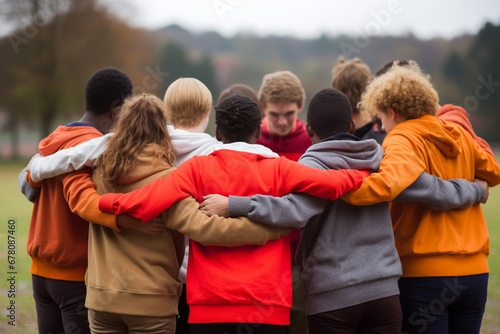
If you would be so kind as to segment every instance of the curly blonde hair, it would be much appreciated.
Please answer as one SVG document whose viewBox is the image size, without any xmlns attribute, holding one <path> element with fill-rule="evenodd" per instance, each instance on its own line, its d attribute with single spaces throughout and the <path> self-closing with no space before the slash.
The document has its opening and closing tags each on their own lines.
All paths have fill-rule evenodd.
<svg viewBox="0 0 500 334">
<path fill-rule="evenodd" d="M 347 61 L 343 56 L 339 56 L 339 64 L 332 69 L 332 80 L 331 84 L 333 88 L 341 91 L 348 97 L 351 104 L 353 113 L 358 115 L 359 111 L 357 106 L 361 99 L 363 93 L 372 76 L 370 69 L 361 59 L 357 57 Z"/>
<path fill-rule="evenodd" d="M 402 67 L 394 64 L 387 73 L 373 79 L 366 89 L 358 106 L 362 112 L 365 112 L 375 117 L 378 111 L 386 112 L 389 107 L 406 119 L 415 119 L 427 115 L 436 115 L 438 108 L 439 98 L 437 93 L 430 81 L 430 77 L 422 72 L 416 62 L 412 61 L 410 65 Z"/>
<path fill-rule="evenodd" d="M 114 131 L 114 135 L 110 139 L 106 151 L 98 158 L 96 169 L 105 182 L 113 186 L 119 185 L 123 179 L 129 172 L 135 168 L 137 156 L 147 144 L 157 144 L 155 153 L 156 159 L 156 163 L 163 161 L 173 166 L 175 160 L 175 156 L 172 151 L 171 139 L 166 126 L 167 119 L 162 102 L 159 98 L 153 95 L 145 94 L 138 96 L 132 97 L 126 100 L 121 109 Z"/>
</svg>

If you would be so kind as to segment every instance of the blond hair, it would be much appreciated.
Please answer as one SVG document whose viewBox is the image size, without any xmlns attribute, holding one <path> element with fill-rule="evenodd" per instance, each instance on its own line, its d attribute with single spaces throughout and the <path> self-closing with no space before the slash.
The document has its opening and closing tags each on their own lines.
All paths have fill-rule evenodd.
<svg viewBox="0 0 500 334">
<path fill-rule="evenodd" d="M 305 92 L 300 80 L 296 75 L 289 71 L 280 71 L 264 75 L 258 94 L 258 97 L 262 108 L 265 108 L 268 102 L 284 102 L 297 103 L 300 110 L 304 106 L 305 100 Z"/>
<path fill-rule="evenodd" d="M 351 104 L 353 113 L 358 115 L 359 111 L 356 105 L 361 101 L 361 97 L 367 85 L 371 79 L 372 75 L 369 67 L 357 57 L 351 60 L 346 61 L 344 57 L 340 55 L 339 60 L 339 64 L 332 69 L 332 88 L 336 89 L 344 93 L 348 97 Z"/>
<path fill-rule="evenodd" d="M 164 96 L 164 105 L 168 118 L 175 127 L 195 127 L 201 122 L 206 114 L 210 109 L 212 105 L 212 95 L 208 88 L 200 81 L 194 78 L 180 78 L 171 83 Z"/>
<path fill-rule="evenodd" d="M 386 112 L 389 107 L 406 119 L 415 119 L 427 115 L 436 115 L 438 108 L 439 98 L 437 93 L 430 81 L 428 76 L 423 73 L 414 61 L 409 67 L 394 66 L 386 73 L 376 78 L 368 85 L 360 103 L 361 111 L 368 112 L 371 116 L 375 116 L 378 111 Z"/>
</svg>

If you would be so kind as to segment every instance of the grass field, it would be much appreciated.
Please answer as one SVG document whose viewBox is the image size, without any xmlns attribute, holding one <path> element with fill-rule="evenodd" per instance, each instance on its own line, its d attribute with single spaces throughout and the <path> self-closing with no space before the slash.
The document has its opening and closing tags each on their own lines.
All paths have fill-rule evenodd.
<svg viewBox="0 0 500 334">
<path fill-rule="evenodd" d="M 4 276 L 0 278 L 0 307 L 2 316 L 0 322 L 0 333 L 6 332 L 24 334 L 37 333 L 36 326 L 36 313 L 31 289 L 30 260 L 26 252 L 26 243 L 32 206 L 20 192 L 17 183 L 17 176 L 24 164 L 5 164 L 0 164 L 0 211 L 1 215 L 0 234 L 0 269 Z M 490 189 L 490 195 L 488 203 L 483 206 L 490 233 L 491 243 L 491 253 L 489 259 L 491 273 L 489 282 L 488 303 L 481 333 L 487 334 L 500 333 L 500 186 Z M 14 234 L 15 240 L 15 262 L 13 269 L 9 268 L 8 258 L 9 244 L 9 226 L 15 226 Z M 15 327 L 9 325 L 10 304 L 13 300 L 15 304 Z M 8 280 L 11 276 L 15 276 L 15 298 L 9 298 L 10 283 Z M 9 272 L 16 272 L 10 275 Z"/>
</svg>

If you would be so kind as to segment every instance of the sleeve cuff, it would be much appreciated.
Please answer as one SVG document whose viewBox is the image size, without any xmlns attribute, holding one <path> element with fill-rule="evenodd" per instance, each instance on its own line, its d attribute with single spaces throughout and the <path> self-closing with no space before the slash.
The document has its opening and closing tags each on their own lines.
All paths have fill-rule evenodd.
<svg viewBox="0 0 500 334">
<path fill-rule="evenodd" d="M 473 184 L 478 190 L 478 197 L 477 197 L 475 202 L 473 203 L 480 203 L 483 198 L 485 194 L 485 189 L 480 184 L 474 183 Z"/>
<path fill-rule="evenodd" d="M 244 216 L 248 216 L 250 209 L 251 197 L 229 196 L 228 213 L 230 217 Z"/>
<path fill-rule="evenodd" d="M 40 188 L 42 186 L 42 182 L 37 182 L 32 179 L 32 174 L 29 172 L 27 172 L 26 175 L 26 179 L 29 185 L 34 188 Z"/>
<path fill-rule="evenodd" d="M 118 214 L 113 211 L 113 204 L 117 194 L 111 193 L 106 194 L 102 195 L 99 201 L 99 210 L 105 212 L 109 212 Z"/>
<path fill-rule="evenodd" d="M 32 172 L 30 172 L 30 176 L 32 181 L 36 183 L 42 181 L 38 176 L 36 172 L 37 168 L 38 161 L 42 158 L 40 157 L 38 158 L 33 160 L 30 168 Z"/>
</svg>

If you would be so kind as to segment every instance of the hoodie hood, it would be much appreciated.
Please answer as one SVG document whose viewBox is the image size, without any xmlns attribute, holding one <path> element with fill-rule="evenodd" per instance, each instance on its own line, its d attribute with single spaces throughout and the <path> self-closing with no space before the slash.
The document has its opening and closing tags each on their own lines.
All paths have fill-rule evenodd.
<svg viewBox="0 0 500 334">
<path fill-rule="evenodd" d="M 280 156 L 268 148 L 262 145 L 256 144 L 251 144 L 244 142 L 234 142 L 232 143 L 224 144 L 216 148 L 216 150 L 229 150 L 258 155 L 267 158 L 277 158 Z"/>
<path fill-rule="evenodd" d="M 80 126 L 60 126 L 53 132 L 47 137 L 40 141 L 38 148 L 40 152 L 43 156 L 51 155 L 59 150 L 64 148 L 68 141 L 78 140 L 78 137 L 82 137 L 81 143 L 89 140 L 89 135 L 95 135 L 90 138 L 98 136 L 102 136 L 102 133 L 97 130 L 97 129 L 90 125 L 83 126 L 79 125 Z"/>
<path fill-rule="evenodd" d="M 441 107 L 438 111 L 438 117 L 444 121 L 448 121 L 459 124 L 461 126 L 468 132 L 470 133 L 476 143 L 488 153 L 493 155 L 493 151 L 487 142 L 483 139 L 477 136 L 474 131 L 470 122 L 467 111 L 463 108 L 455 105 L 448 104 Z"/>
<path fill-rule="evenodd" d="M 120 180 L 120 183 L 124 185 L 131 184 L 147 178 L 148 177 L 172 168 L 173 167 L 163 160 L 158 160 L 155 153 L 158 147 L 158 144 L 147 144 L 143 149 L 136 157 L 135 166 L 129 172 L 129 173 Z"/>
<path fill-rule="evenodd" d="M 166 126 L 170 134 L 174 153 L 176 157 L 176 161 L 175 165 L 177 167 L 185 161 L 194 156 L 201 156 L 211 154 L 221 143 L 215 138 L 206 133 L 196 133 L 174 128 L 171 124 Z"/>
<path fill-rule="evenodd" d="M 271 158 L 278 157 L 280 156 L 262 145 L 239 142 L 224 144 L 213 137 L 206 133 L 196 133 L 183 130 L 177 129 L 170 125 L 167 125 L 172 142 L 173 151 L 176 156 L 176 161 L 175 166 L 178 166 L 193 156 L 203 156 L 208 155 L 217 150 L 226 149 L 256 154 Z"/>
<path fill-rule="evenodd" d="M 459 155 L 461 151 L 458 143 L 460 143 L 462 134 L 455 124 L 448 122 L 446 122 L 434 116 L 426 115 L 417 119 L 408 120 L 394 126 L 388 134 L 386 138 L 396 135 L 406 137 L 411 142 L 418 138 L 422 138 L 432 143 L 446 156 L 451 157 L 455 157 Z"/>
<path fill-rule="evenodd" d="M 309 166 L 325 169 L 352 169 L 378 171 L 379 165 L 384 153 L 379 144 L 374 139 L 360 140 L 353 136 L 349 136 L 352 138 L 344 137 L 340 140 L 329 140 L 314 144 L 306 151 L 299 161 Z"/>
</svg>

